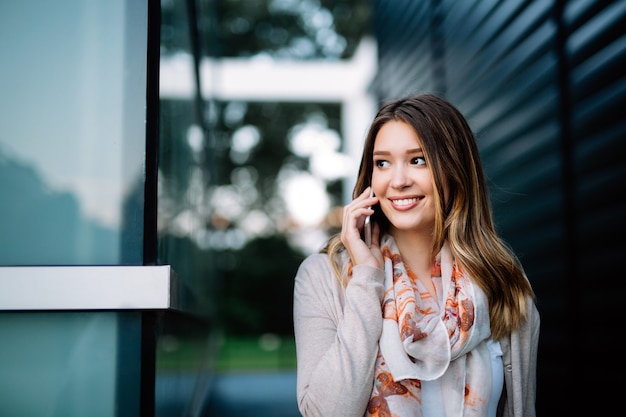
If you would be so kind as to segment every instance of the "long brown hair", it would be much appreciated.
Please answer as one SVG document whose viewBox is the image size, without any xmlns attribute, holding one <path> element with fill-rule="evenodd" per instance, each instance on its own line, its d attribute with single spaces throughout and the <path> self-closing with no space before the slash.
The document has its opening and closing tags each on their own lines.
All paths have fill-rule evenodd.
<svg viewBox="0 0 626 417">
<path fill-rule="evenodd" d="M 516 329 L 526 316 L 526 296 L 534 297 L 534 293 L 518 258 L 512 250 L 499 236 L 494 225 L 488 190 L 474 134 L 463 115 L 449 102 L 433 94 L 419 94 L 388 102 L 381 107 L 371 124 L 365 141 L 358 175 L 352 195 L 354 199 L 371 184 L 373 165 L 373 152 L 376 136 L 383 125 L 390 121 L 402 121 L 412 127 L 419 137 L 432 176 L 435 192 L 436 208 L 432 254 L 438 253 L 446 240 L 456 261 L 485 292 L 489 301 L 492 336 L 497 339 Z M 336 256 L 344 249 L 338 234 L 331 237 L 321 252 L 328 253 L 338 278 L 343 282 L 344 271 L 340 271 Z M 381 228 L 381 234 L 389 229 L 389 221 L 380 210 L 376 210 L 373 219 Z"/>
</svg>

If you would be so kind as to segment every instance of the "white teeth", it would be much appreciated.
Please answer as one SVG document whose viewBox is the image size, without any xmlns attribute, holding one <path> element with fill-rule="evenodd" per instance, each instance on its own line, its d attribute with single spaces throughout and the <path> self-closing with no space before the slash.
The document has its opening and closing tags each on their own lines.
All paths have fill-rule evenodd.
<svg viewBox="0 0 626 417">
<path fill-rule="evenodd" d="M 394 204 L 399 206 L 403 206 L 413 204 L 419 200 L 416 198 L 412 198 L 408 199 L 394 200 Z"/>
</svg>

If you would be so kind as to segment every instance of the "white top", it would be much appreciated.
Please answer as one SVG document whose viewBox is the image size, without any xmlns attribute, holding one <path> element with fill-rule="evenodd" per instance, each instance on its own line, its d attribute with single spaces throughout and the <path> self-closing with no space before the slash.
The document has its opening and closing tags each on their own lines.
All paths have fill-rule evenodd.
<svg viewBox="0 0 626 417">
<path fill-rule="evenodd" d="M 491 359 L 492 379 L 492 386 L 488 409 L 487 417 L 496 417 L 497 406 L 504 384 L 504 372 L 501 346 L 499 342 L 488 339 L 486 342 L 488 347 Z M 429 381 L 421 380 L 422 398 L 422 407 L 423 415 L 427 417 L 445 417 L 444 403 L 444 399 L 442 395 L 440 378 Z"/>
</svg>

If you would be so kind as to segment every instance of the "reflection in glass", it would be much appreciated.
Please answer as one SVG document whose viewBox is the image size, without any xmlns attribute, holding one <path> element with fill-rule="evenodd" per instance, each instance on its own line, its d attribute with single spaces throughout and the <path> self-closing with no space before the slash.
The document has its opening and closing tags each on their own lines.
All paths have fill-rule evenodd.
<svg viewBox="0 0 626 417">
<path fill-rule="evenodd" d="M 142 6 L 127 5 L 123 2 L 72 2 L 62 5 L 45 1 L 5 3 L 0 13 L 0 54 L 4 57 L 0 70 L 0 111 L 3 116 L 0 128 L 0 184 L 3 200 L 0 210 L 0 265 L 26 265 L 141 264 L 143 203 L 131 204 L 138 199 L 134 193 L 142 191 L 145 142 L 146 9 Z M 132 216 L 135 226 L 125 230 L 123 216 Z M 30 30 L 23 30 L 24 22 L 29 22 Z"/>
</svg>

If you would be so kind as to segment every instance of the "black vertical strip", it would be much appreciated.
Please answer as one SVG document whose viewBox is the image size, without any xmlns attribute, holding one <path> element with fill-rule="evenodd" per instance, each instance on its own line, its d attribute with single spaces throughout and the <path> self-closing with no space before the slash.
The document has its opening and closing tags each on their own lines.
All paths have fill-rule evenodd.
<svg viewBox="0 0 626 417">
<path fill-rule="evenodd" d="M 157 200 L 159 137 L 160 107 L 159 81 L 160 73 L 160 49 L 161 7 L 160 0 L 148 0 L 148 9 L 146 111 L 146 142 L 145 165 L 144 213 L 143 260 L 143 265 L 156 265 L 158 247 L 157 240 Z M 156 325 L 155 312 L 142 312 L 141 317 L 141 352 L 140 417 L 155 417 L 156 344 Z"/>
<path fill-rule="evenodd" d="M 160 102 L 159 87 L 160 65 L 160 29 L 161 17 L 160 0 L 148 0 L 147 68 L 146 103 L 146 143 L 145 166 L 144 203 L 143 265 L 157 265 L 157 207 L 158 162 L 159 142 Z"/>
<path fill-rule="evenodd" d="M 560 142 L 562 169 L 562 220 L 564 253 L 563 262 L 564 275 L 570 279 L 563 291 L 568 291 L 567 317 L 575 318 L 579 313 L 579 287 L 576 262 L 577 256 L 576 242 L 577 238 L 576 227 L 575 186 L 573 164 L 573 158 L 574 146 L 571 128 L 572 106 L 569 86 L 570 82 L 570 64 L 566 49 L 568 31 L 563 18 L 567 0 L 556 0 L 554 4 L 553 17 L 556 29 L 555 52 L 557 59 L 557 85 L 559 96 L 559 104 L 558 115 L 560 126 Z M 576 387 L 571 384 L 576 382 L 575 367 L 570 365 L 576 363 L 577 358 L 581 358 L 580 345 L 574 338 L 580 333 L 578 320 L 569 320 L 567 348 L 562 349 L 562 363 L 560 369 L 564 372 L 561 379 L 564 383 L 560 394 L 571 392 Z M 564 415 L 574 415 L 572 404 L 576 402 L 568 401 L 563 401 L 561 410 Z"/>
<path fill-rule="evenodd" d="M 156 372 L 156 341 L 157 335 L 156 322 L 156 312 L 150 311 L 145 311 L 141 313 L 141 372 L 140 395 L 140 417 L 155 417 L 155 402 L 156 398 L 155 394 Z"/>
</svg>

